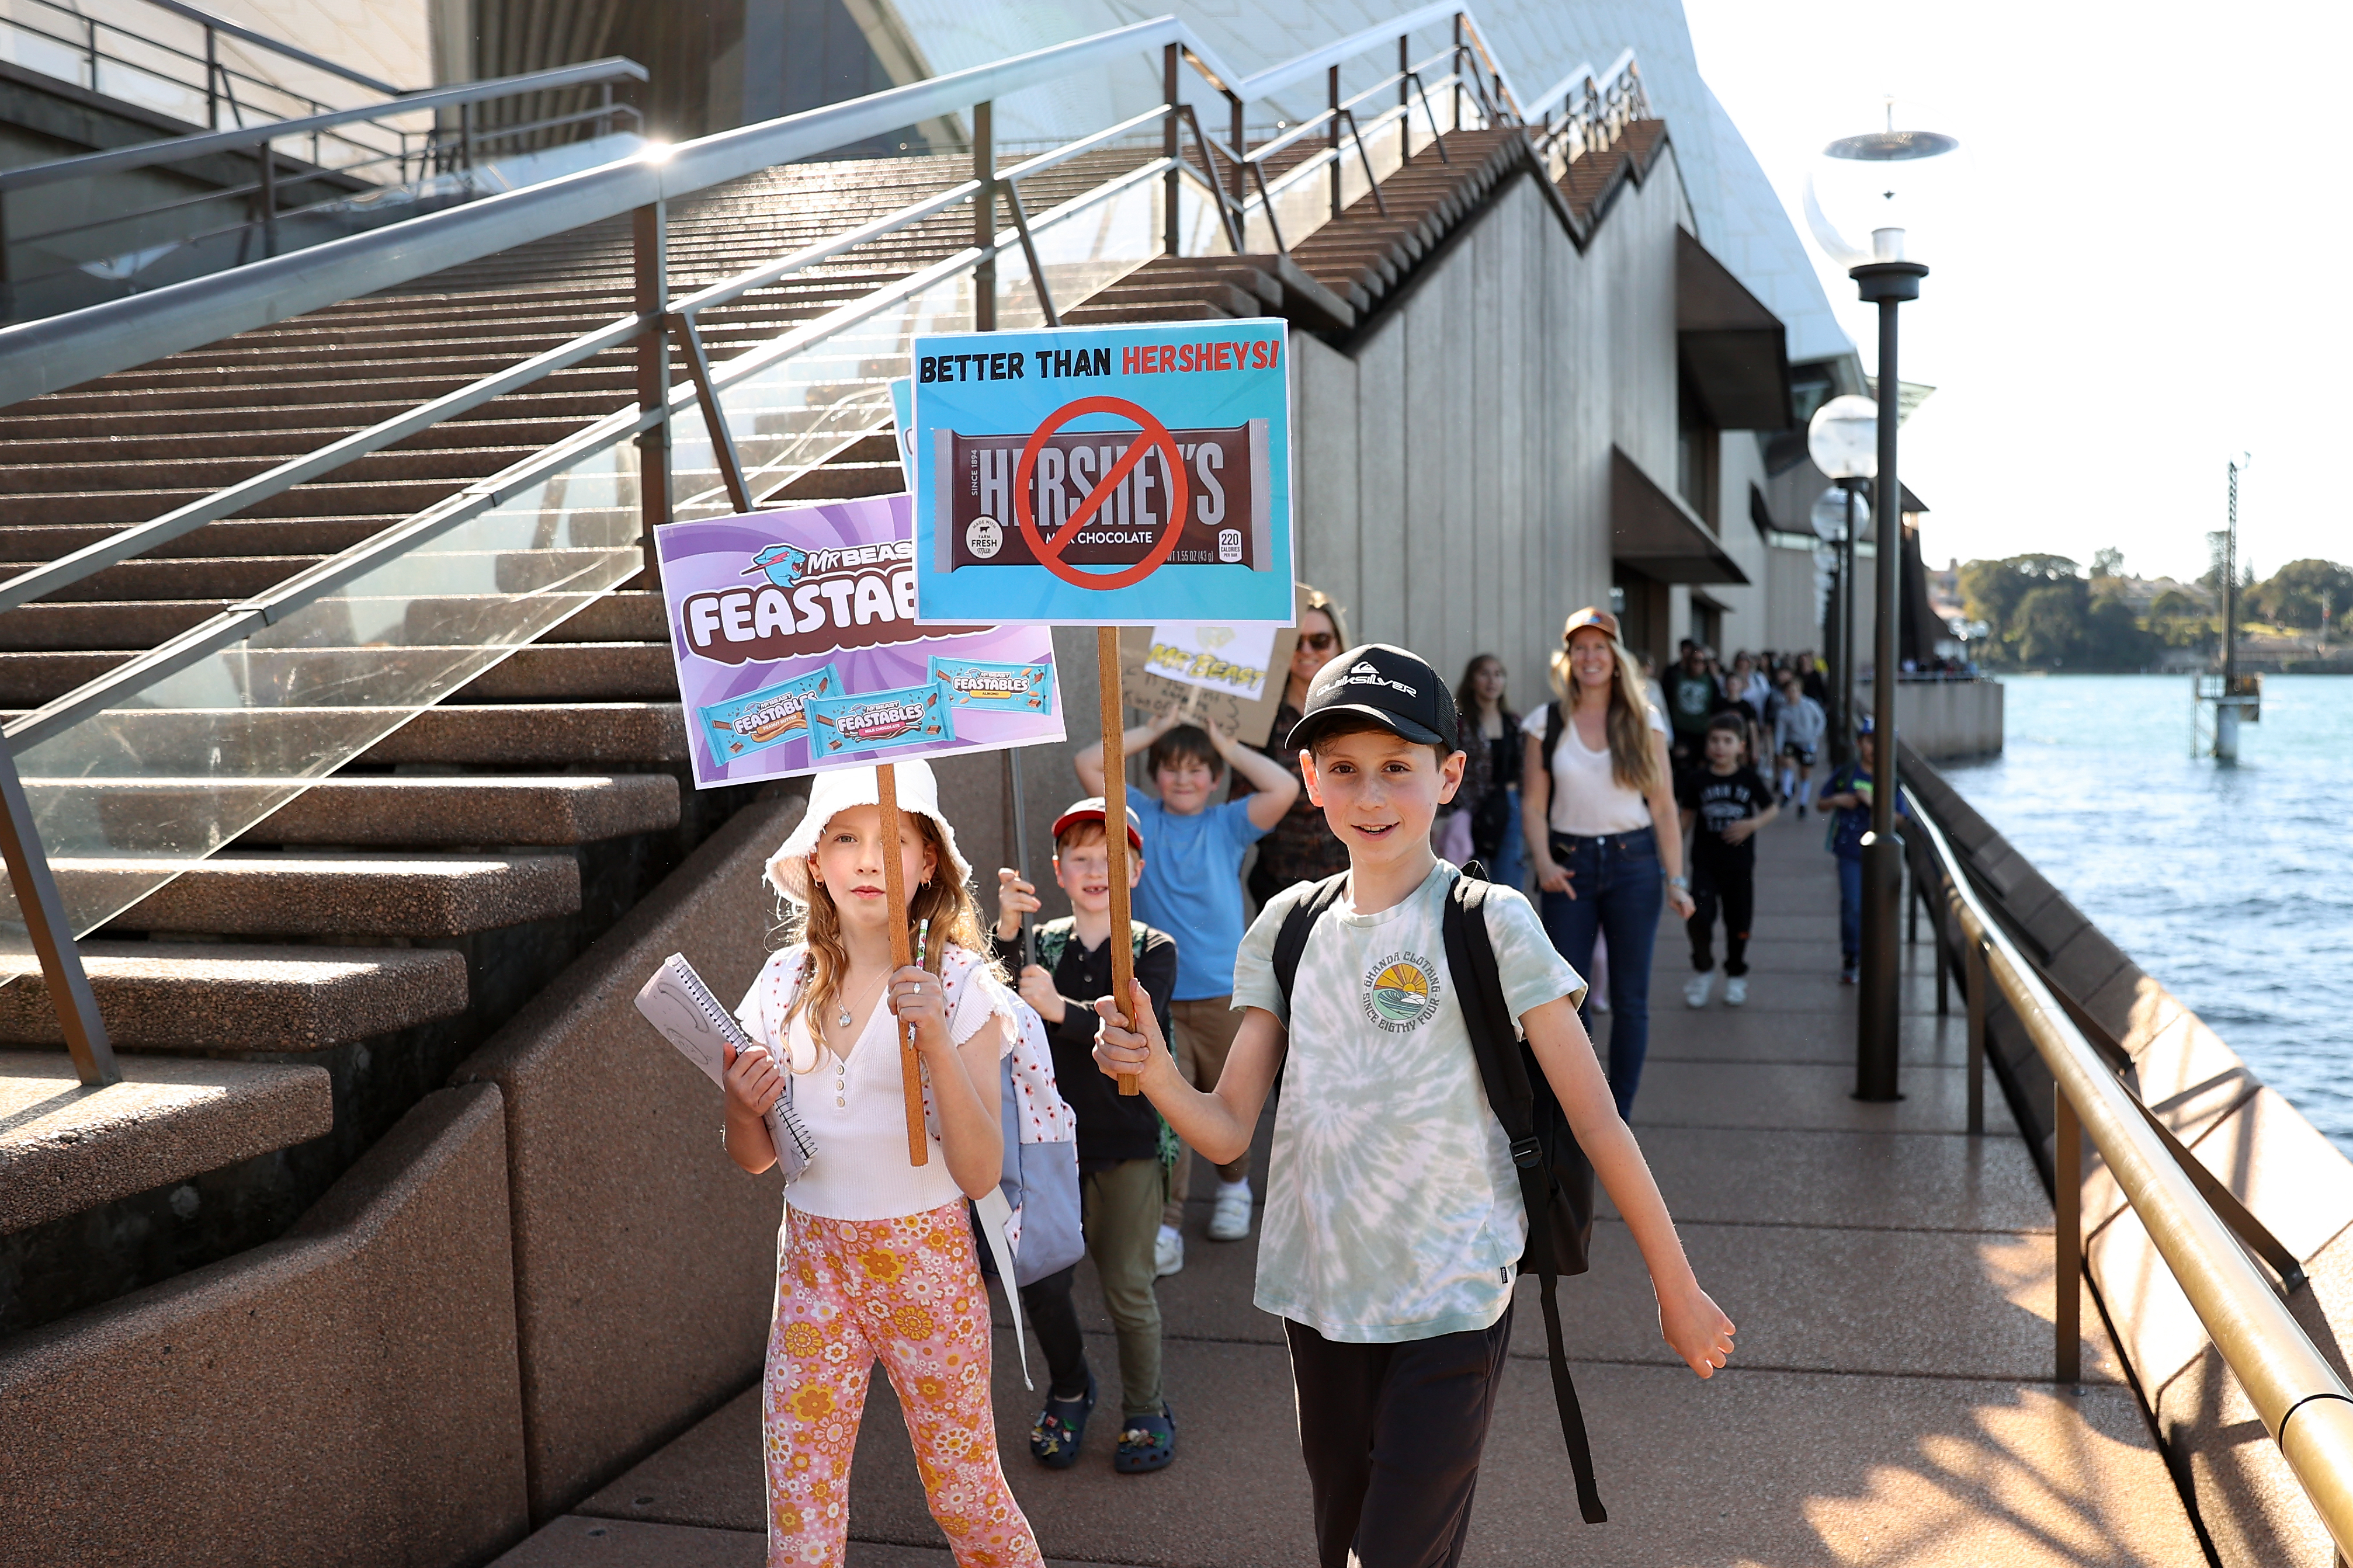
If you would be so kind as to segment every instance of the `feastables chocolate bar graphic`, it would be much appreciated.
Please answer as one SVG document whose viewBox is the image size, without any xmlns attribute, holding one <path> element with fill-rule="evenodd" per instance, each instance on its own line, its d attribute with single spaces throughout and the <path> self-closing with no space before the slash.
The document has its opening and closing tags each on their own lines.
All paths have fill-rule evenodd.
<svg viewBox="0 0 2353 1568">
<path fill-rule="evenodd" d="M 829 700 L 811 700 L 805 706 L 812 757 L 870 751 L 882 751 L 955 739 L 953 716 L 945 688 L 936 680 L 918 686 Z"/>
<path fill-rule="evenodd" d="M 700 707 L 698 713 L 710 731 L 712 748 L 729 757 L 773 745 L 807 731 L 806 706 L 809 701 L 840 694 L 841 682 L 834 666 L 829 663 L 815 670 L 717 704 Z"/>
<path fill-rule="evenodd" d="M 1184 564 L 1236 564 L 1255 571 L 1272 570 L 1268 421 L 1254 418 L 1233 427 L 1170 431 L 1186 469 L 1187 501 L 1181 534 L 1167 562 Z M 935 570 L 949 574 L 970 566 L 1039 565 L 1019 527 L 1013 504 L 1013 482 L 1029 435 L 967 435 L 943 428 L 933 431 L 937 528 L 934 538 Z M 1170 478 L 1166 452 L 1152 445 L 1059 556 L 1071 565 L 1124 567 L 1142 562 L 1166 534 Z M 1033 468 L 1033 513 L 1040 534 L 1051 541 L 1140 434 L 1059 430 L 1047 437 Z"/>
<path fill-rule="evenodd" d="M 952 705 L 955 708 L 1051 713 L 1055 689 L 1050 658 L 1027 664 L 978 661 L 930 657 L 927 672 L 947 690 Z"/>
</svg>

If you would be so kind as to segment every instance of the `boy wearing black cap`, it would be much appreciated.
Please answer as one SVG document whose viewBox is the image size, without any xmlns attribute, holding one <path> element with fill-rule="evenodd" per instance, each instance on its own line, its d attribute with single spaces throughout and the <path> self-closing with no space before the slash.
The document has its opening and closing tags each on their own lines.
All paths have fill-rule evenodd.
<svg viewBox="0 0 2353 1568">
<path fill-rule="evenodd" d="M 993 934 L 997 959 L 1045 1024 L 1060 1085 L 1076 1117 L 1083 1233 L 1118 1340 L 1124 1418 L 1113 1466 L 1123 1474 L 1161 1469 L 1174 1458 L 1174 1425 L 1162 1388 L 1162 1323 L 1156 1299 L 1155 1249 L 1175 1140 L 1164 1150 L 1164 1123 L 1141 1096 L 1123 1097 L 1091 1064 L 1098 1021 L 1092 1000 L 1112 991 L 1112 935 L 1106 803 L 1095 795 L 1072 804 L 1053 822 L 1055 879 L 1071 901 L 1071 916 L 1042 923 L 1034 931 L 1037 962 L 1030 962 L 1019 941 L 1021 917 L 1041 909 L 1033 887 L 1010 869 L 1000 869 L 999 916 Z M 1048 1357 L 1053 1383 L 1029 1443 L 1034 1458 L 1050 1468 L 1075 1464 L 1097 1392 L 1071 1299 L 1071 1269 L 1023 1288 L 1023 1301 Z M 1130 939 L 1135 975 L 1166 1037 L 1176 976 L 1177 946 L 1168 934 L 1132 919 Z M 1127 811 L 1130 886 L 1142 875 L 1145 845 L 1135 812 Z"/>
<path fill-rule="evenodd" d="M 1285 1321 L 1322 1565 L 1414 1568 L 1457 1561 L 1466 1534 L 1477 1468 L 1508 1341 L 1514 1280 L 1528 1223 L 1510 1147 L 1485 1094 L 1441 933 L 1458 870 L 1431 854 L 1430 826 L 1462 776 L 1451 694 L 1431 667 L 1406 650 L 1372 644 L 1345 653 L 1317 675 L 1288 743 L 1302 750 L 1306 786 L 1351 858 L 1336 897 L 1309 931 L 1287 998 L 1273 972 L 1277 938 L 1291 910 L 1319 891 L 1303 884 L 1275 897 L 1249 931 L 1236 964 L 1234 1004 L 1248 1010 L 1220 1079 L 1206 1094 L 1183 1080 L 1146 1006 L 1097 1004 L 1105 1019 L 1094 1057 L 1105 1074 L 1132 1073 L 1180 1136 L 1214 1159 L 1245 1148 L 1278 1072 L 1282 1079 L 1255 1300 Z M 1666 1341 L 1704 1378 L 1731 1353 L 1733 1325 L 1698 1287 L 1641 1152 L 1620 1118 L 1575 1009 L 1586 987 L 1547 942 L 1534 910 L 1515 889 L 1492 888 L 1481 905 L 1503 994 L 1580 1143 L 1650 1265 Z M 1117 1024 L 1122 1012 L 1142 1018 L 1141 1033 Z"/>
</svg>

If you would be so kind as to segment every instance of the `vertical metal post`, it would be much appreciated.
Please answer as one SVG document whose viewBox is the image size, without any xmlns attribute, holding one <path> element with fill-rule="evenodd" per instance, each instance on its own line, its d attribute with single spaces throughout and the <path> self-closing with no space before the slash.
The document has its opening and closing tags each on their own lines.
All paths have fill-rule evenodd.
<svg viewBox="0 0 2353 1568">
<path fill-rule="evenodd" d="M 1949 1016 L 1949 982 L 1951 968 L 1951 954 L 1947 946 L 1947 912 L 1943 904 L 1932 904 L 1929 910 L 1936 988 L 1936 1012 L 1940 1017 Z M 1925 900 L 1928 895 L 1924 891 L 1922 895 Z"/>
<path fill-rule="evenodd" d="M 473 139 L 474 104 L 470 103 L 460 104 L 460 154 L 459 161 L 461 169 L 470 172 L 473 166 Z"/>
<path fill-rule="evenodd" d="M 2054 1381 L 2063 1386 L 2080 1383 L 2081 1368 L 2080 1299 L 2082 1273 L 2082 1132 L 2077 1115 L 2063 1087 L 2054 1086 L 2054 1151 L 2056 1349 Z"/>
<path fill-rule="evenodd" d="M 208 23 L 205 28 L 206 63 L 206 89 L 207 104 L 207 128 L 216 131 L 219 130 L 219 120 L 217 39 L 216 28 Z"/>
<path fill-rule="evenodd" d="M 1465 50 L 1465 17 L 1459 10 L 1453 16 L 1453 49 L 1450 74 L 1455 79 L 1452 89 L 1452 107 L 1453 129 L 1459 132 L 1462 128 L 1463 89 L 1460 79 L 1463 68 Z"/>
<path fill-rule="evenodd" d="M 1965 988 L 1967 1053 L 1968 1132 L 1972 1135 L 1982 1135 L 1985 1130 L 1984 1081 L 1990 998 L 1989 994 L 1989 973 L 1984 957 L 1983 939 L 1970 936 L 1965 941 Z"/>
<path fill-rule="evenodd" d="M 13 757 L 5 739 L 0 739 L 0 853 L 80 1083 L 90 1088 L 121 1082 L 121 1076 Z"/>
<path fill-rule="evenodd" d="M 1854 755 L 1854 663 L 1855 594 L 1857 547 L 1856 480 L 1841 480 L 1845 497 L 1845 527 L 1841 547 L 1838 590 L 1840 624 L 1836 630 L 1837 683 L 1833 692 L 1836 743 L 1839 762 L 1851 761 Z"/>
<path fill-rule="evenodd" d="M 602 84 L 600 112 L 596 121 L 596 134 L 600 139 L 611 135 L 612 127 L 613 85 L 609 80 Z"/>
<path fill-rule="evenodd" d="M 1340 68 L 1335 63 L 1327 69 L 1327 110 L 1330 115 L 1327 124 L 1327 145 L 1333 154 L 1328 173 L 1329 216 L 1337 220 L 1343 213 L 1342 165 L 1339 152 L 1341 140 L 1340 102 Z"/>
<path fill-rule="evenodd" d="M 15 300 L 12 273 L 9 266 L 5 193 L 0 193 L 0 321 L 13 320 L 15 313 Z"/>
<path fill-rule="evenodd" d="M 1163 123 L 1162 156 L 1172 163 L 1164 178 L 1164 254 L 1180 256 L 1182 237 L 1179 212 L 1180 177 L 1175 164 L 1179 150 L 1179 119 L 1177 110 L 1181 58 L 1179 47 L 1173 43 L 1164 47 L 1164 103 L 1166 107 Z"/>
<path fill-rule="evenodd" d="M 1857 1098 L 1880 1101 L 1898 1100 L 1901 978 L 1898 927 L 1902 889 L 1902 845 L 1894 828 L 1898 780 L 1895 704 L 1899 681 L 1900 570 L 1903 551 L 1902 489 L 1897 466 L 1900 401 L 1898 325 L 1900 303 L 1918 297 L 1920 280 L 1928 269 L 1917 263 L 1889 259 L 1851 268 L 1863 300 L 1879 307 L 1877 462 L 1873 484 L 1876 547 L 1874 600 L 1873 755 L 1871 832 L 1863 841 L 1861 967 L 1857 1016 Z"/>
<path fill-rule="evenodd" d="M 986 331 L 997 330 L 997 270 L 993 248 L 996 227 L 996 177 L 994 169 L 993 102 L 976 103 L 973 111 L 973 178 L 982 185 L 974 199 L 974 245 L 987 252 L 974 270 L 975 330 Z"/>
<path fill-rule="evenodd" d="M 277 256 L 277 205 L 274 145 L 266 141 L 259 145 L 259 198 L 264 258 Z"/>
<path fill-rule="evenodd" d="M 1401 163 L 1411 157 L 1411 124 L 1409 108 L 1412 82 L 1410 77 L 1411 62 L 1409 35 L 1400 34 L 1398 43 L 1398 105 L 1401 112 L 1398 118 L 1399 153 Z"/>
<path fill-rule="evenodd" d="M 749 514 L 755 507 L 742 463 L 711 374 L 709 364 L 697 326 L 691 314 L 681 313 L 674 318 L 674 331 L 686 357 L 689 373 L 695 384 L 697 397 L 725 489 L 739 514 Z"/>
<path fill-rule="evenodd" d="M 670 379 L 666 314 L 668 308 L 665 203 L 659 200 L 632 212 L 634 307 L 648 324 L 638 340 L 636 391 L 639 409 L 662 409 L 660 420 L 635 438 L 639 457 L 640 514 L 645 530 L 642 542 L 649 578 L 658 572 L 653 530 L 670 520 L 670 467 L 671 436 L 668 409 Z"/>
<path fill-rule="evenodd" d="M 1245 114 L 1243 100 L 1229 92 L 1230 142 L 1235 160 L 1231 167 L 1232 196 L 1238 211 L 1247 198 L 1247 168 L 1242 161 L 1247 155 Z"/>
</svg>

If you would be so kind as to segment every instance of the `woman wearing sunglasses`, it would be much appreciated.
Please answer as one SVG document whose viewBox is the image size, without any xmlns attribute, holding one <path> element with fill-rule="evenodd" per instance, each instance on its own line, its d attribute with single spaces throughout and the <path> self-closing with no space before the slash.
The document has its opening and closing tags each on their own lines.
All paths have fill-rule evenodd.
<svg viewBox="0 0 2353 1568">
<path fill-rule="evenodd" d="M 1246 884 L 1255 902 L 1262 908 L 1273 895 L 1300 880 L 1318 880 L 1348 868 L 1347 850 L 1331 832 L 1322 809 L 1308 800 L 1303 786 L 1288 812 L 1259 843 L 1257 860 Z M 1261 750 L 1297 777 L 1302 776 L 1298 756 L 1282 743 L 1301 718 L 1308 688 L 1314 675 L 1348 646 L 1342 607 L 1320 590 L 1306 587 L 1284 694 Z M 1233 793 L 1238 796 L 1250 791 L 1237 771 Z"/>
</svg>

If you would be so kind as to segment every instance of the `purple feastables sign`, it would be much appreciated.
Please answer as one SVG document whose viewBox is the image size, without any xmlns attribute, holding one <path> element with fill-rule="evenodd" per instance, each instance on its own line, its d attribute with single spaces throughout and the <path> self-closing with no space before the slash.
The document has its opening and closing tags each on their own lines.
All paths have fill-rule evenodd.
<svg viewBox="0 0 2353 1568">
<path fill-rule="evenodd" d="M 904 495 L 818 504 L 659 528 L 655 535 L 696 787 L 737 784 L 879 762 L 1061 741 L 1064 735 L 1049 628 L 917 626 L 911 500 Z"/>
</svg>

